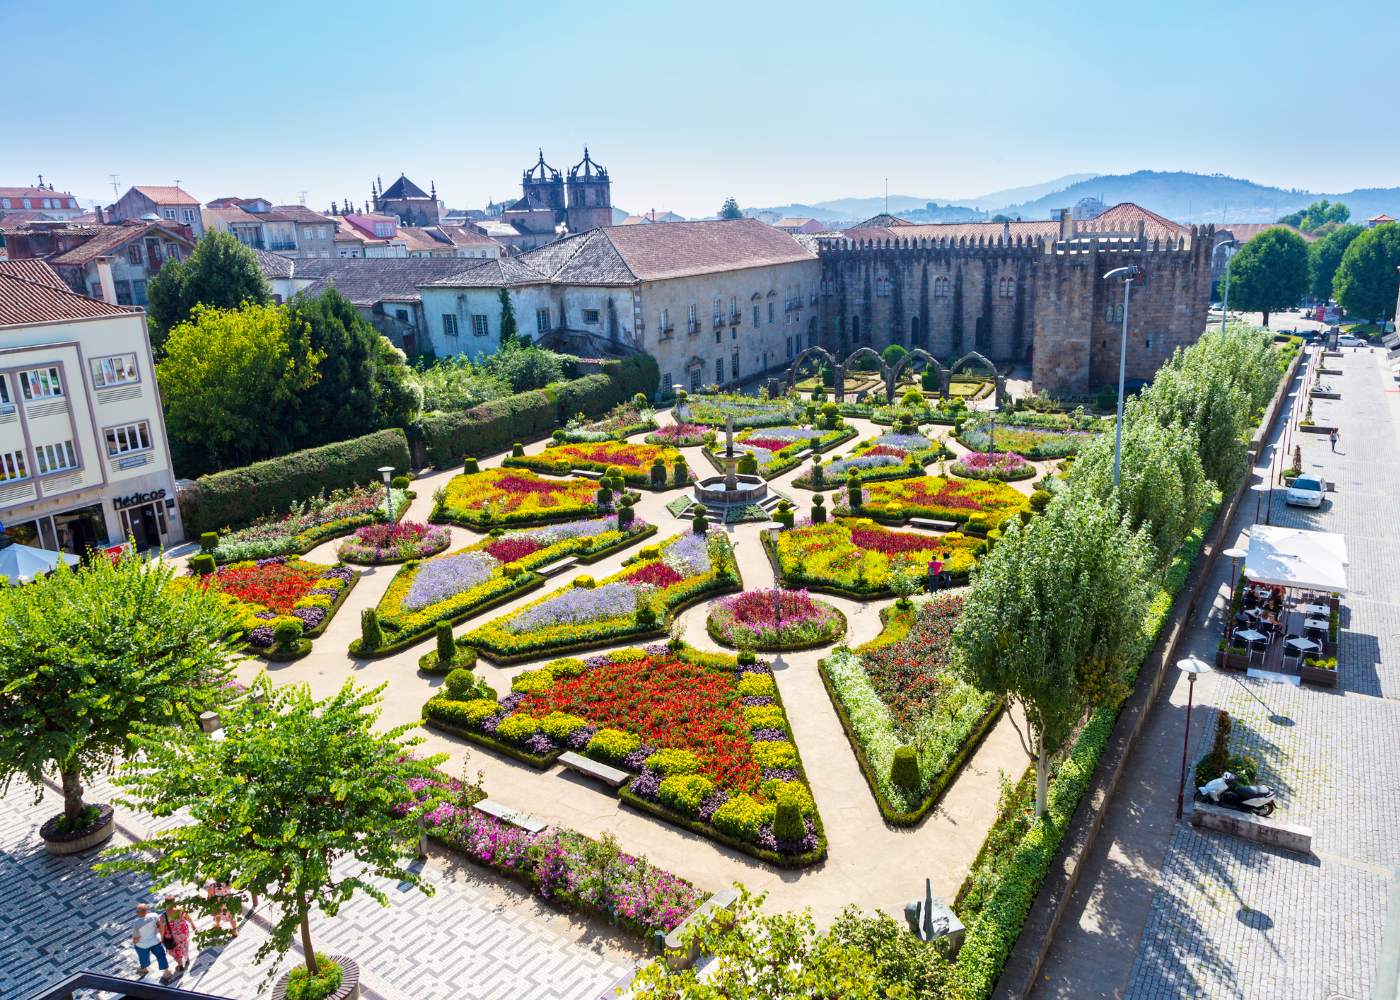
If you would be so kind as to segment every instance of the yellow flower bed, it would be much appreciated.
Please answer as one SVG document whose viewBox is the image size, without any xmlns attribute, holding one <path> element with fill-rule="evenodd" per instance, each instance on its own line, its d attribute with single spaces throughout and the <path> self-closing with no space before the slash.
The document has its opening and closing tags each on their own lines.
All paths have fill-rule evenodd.
<svg viewBox="0 0 1400 1000">
<path fill-rule="evenodd" d="M 468 474 L 460 474 L 450 479 L 431 519 L 482 528 L 504 525 L 522 525 L 597 514 L 597 484 L 588 480 L 547 478 L 523 468 L 499 468 Z"/>
</svg>

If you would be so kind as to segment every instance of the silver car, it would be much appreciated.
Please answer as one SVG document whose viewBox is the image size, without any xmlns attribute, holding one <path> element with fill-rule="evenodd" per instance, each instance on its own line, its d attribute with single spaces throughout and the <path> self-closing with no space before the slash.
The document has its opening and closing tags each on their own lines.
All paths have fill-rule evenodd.
<svg viewBox="0 0 1400 1000">
<path fill-rule="evenodd" d="M 1286 496 L 1286 503 L 1290 505 L 1317 508 L 1323 504 L 1324 488 L 1322 481 L 1317 476 L 1303 475 L 1296 478 L 1288 489 Z"/>
</svg>

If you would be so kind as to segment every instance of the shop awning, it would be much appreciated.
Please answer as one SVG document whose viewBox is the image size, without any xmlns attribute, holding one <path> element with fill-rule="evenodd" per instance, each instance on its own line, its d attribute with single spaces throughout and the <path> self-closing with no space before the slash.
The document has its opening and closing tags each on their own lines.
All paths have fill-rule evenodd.
<svg viewBox="0 0 1400 1000">
<path fill-rule="evenodd" d="M 69 565 L 76 565 L 79 561 L 77 556 L 15 543 L 0 548 L 0 577 L 13 585 L 28 583 L 35 579 L 52 571 L 61 559 Z"/>
<path fill-rule="evenodd" d="M 1256 583 L 1291 588 L 1343 593 L 1347 588 L 1346 578 L 1347 552 L 1345 537 L 1340 534 L 1257 524 L 1250 529 L 1251 536 L 1245 562 L 1244 577 Z"/>
</svg>

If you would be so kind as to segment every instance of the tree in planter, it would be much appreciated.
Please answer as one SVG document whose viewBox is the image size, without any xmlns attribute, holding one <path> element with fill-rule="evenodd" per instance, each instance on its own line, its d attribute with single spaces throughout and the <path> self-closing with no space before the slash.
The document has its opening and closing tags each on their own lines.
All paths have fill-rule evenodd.
<svg viewBox="0 0 1400 1000">
<path fill-rule="evenodd" d="M 1087 501 L 1072 492 L 1056 497 L 1041 516 L 1024 525 L 1011 522 L 1005 535 L 979 565 L 954 636 L 956 669 L 967 681 L 1020 706 L 1030 732 L 1015 727 L 1024 749 L 1037 764 L 1036 814 L 1043 815 L 1047 807 L 1049 763 L 1091 708 L 1118 703 L 1127 691 L 1131 670 L 1141 652 L 1143 622 L 1148 608 L 1152 550 L 1144 532 L 1131 533 L 1113 508 Z"/>
<path fill-rule="evenodd" d="M 82 830 L 94 817 L 83 797 L 83 779 L 130 751 L 129 733 L 138 724 L 160 725 L 168 738 L 172 724 L 192 727 L 199 712 L 218 708 L 229 689 L 221 683 L 229 671 L 234 646 L 224 638 L 237 622 L 217 595 L 200 587 L 173 583 L 173 567 L 129 557 L 116 560 L 98 559 L 78 570 L 61 564 L 45 579 L 22 587 L 0 588 L 0 786 L 21 777 L 39 788 L 46 769 L 53 768 L 61 777 L 64 803 L 61 831 Z"/>
<path fill-rule="evenodd" d="M 298 932 L 309 977 L 322 972 L 311 938 L 310 915 L 318 909 L 330 917 L 360 892 L 387 906 L 387 897 L 370 878 L 394 880 L 431 895 L 433 887 L 407 865 L 415 856 L 420 833 L 415 812 L 400 814 L 407 780 L 442 762 L 445 755 L 414 761 L 410 751 L 422 740 L 404 736 L 414 725 L 376 731 L 382 685 L 369 691 L 348 683 L 331 697 L 316 701 L 305 684 L 275 688 L 265 677 L 223 714 L 224 739 L 216 742 L 191 729 L 174 732 L 146 724 L 133 738 L 136 749 L 118 778 L 127 804 L 163 818 L 185 809 L 193 820 L 133 845 L 111 850 L 100 872 L 139 872 L 160 885 L 221 883 L 268 900 L 277 914 L 269 937 L 254 954 L 258 963 L 275 954 L 273 973 Z M 197 895 L 187 905 L 207 906 Z"/>
</svg>

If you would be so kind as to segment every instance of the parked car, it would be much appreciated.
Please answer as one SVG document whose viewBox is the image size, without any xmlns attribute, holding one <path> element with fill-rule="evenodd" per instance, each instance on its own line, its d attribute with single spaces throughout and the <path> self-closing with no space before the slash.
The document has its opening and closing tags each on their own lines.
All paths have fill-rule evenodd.
<svg viewBox="0 0 1400 1000">
<path fill-rule="evenodd" d="M 1350 334 L 1341 334 L 1338 338 L 1338 345 L 1344 347 L 1358 347 L 1367 345 L 1367 341 L 1363 339 Z"/>
<path fill-rule="evenodd" d="M 1323 504 L 1324 488 L 1323 483 L 1317 476 L 1303 475 L 1295 478 L 1286 495 L 1286 503 L 1290 505 L 1318 508 Z"/>
</svg>

